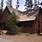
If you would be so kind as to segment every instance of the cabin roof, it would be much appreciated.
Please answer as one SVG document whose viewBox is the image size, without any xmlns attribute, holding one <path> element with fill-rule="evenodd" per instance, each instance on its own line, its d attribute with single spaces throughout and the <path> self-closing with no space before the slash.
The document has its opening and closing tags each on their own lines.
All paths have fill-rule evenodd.
<svg viewBox="0 0 42 42">
<path fill-rule="evenodd" d="M 3 12 L 7 9 L 6 8 L 8 9 L 11 14 L 13 11 L 14 11 L 17 17 L 17 20 L 20 21 L 28 21 L 35 20 L 37 15 L 39 11 L 38 8 L 32 9 L 34 10 L 29 10 L 22 12 L 13 8 L 9 6 L 6 6 L 5 10 Z"/>
<path fill-rule="evenodd" d="M 21 14 L 19 15 L 18 13 L 18 18 L 19 16 L 18 21 L 28 21 L 35 20 L 37 15 L 39 11 L 38 9 L 38 11 L 34 13 L 34 14 L 29 16 L 25 14 L 26 15 Z"/>
<path fill-rule="evenodd" d="M 6 6 L 5 10 L 7 8 L 8 9 L 10 13 L 12 13 L 14 9 L 12 7 L 8 6 Z M 3 10 L 3 12 L 4 12 L 4 11 Z"/>
</svg>

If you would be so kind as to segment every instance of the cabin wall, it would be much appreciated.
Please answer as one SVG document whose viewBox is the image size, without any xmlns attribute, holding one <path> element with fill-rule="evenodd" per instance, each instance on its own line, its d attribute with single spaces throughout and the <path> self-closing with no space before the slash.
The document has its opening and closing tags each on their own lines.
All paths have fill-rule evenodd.
<svg viewBox="0 0 42 42">
<path fill-rule="evenodd" d="M 6 22 L 10 14 L 7 8 L 6 8 L 3 13 L 1 20 L 0 26 L 0 30 L 4 30 L 5 28 Z"/>
<path fill-rule="evenodd" d="M 2 19 L 5 23 L 6 22 L 10 14 L 10 13 L 7 8 L 6 8 L 4 12 L 3 11 L 3 15 Z"/>
<path fill-rule="evenodd" d="M 20 25 L 19 24 L 20 28 L 21 26 L 22 32 L 27 33 L 34 33 L 35 32 L 34 29 L 35 31 L 34 25 L 34 21 L 24 21 L 19 23 Z"/>
<path fill-rule="evenodd" d="M 39 11 L 39 15 L 38 13 L 36 20 L 35 21 L 36 26 L 35 24 L 36 32 L 37 33 L 41 33 L 42 31 L 42 9 L 40 9 Z"/>
<path fill-rule="evenodd" d="M 42 14 L 41 12 L 39 20 L 40 22 L 40 32 L 42 32 Z"/>
</svg>

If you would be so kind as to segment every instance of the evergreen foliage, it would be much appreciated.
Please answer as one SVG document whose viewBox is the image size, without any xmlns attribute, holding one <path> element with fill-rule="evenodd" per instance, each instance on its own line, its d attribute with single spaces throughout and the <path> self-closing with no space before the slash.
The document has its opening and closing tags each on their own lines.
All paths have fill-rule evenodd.
<svg viewBox="0 0 42 42">
<path fill-rule="evenodd" d="M 40 4 L 42 7 L 42 2 Z"/>
<path fill-rule="evenodd" d="M 33 0 L 26 0 L 25 5 L 26 6 L 26 10 L 28 10 L 28 8 L 31 8 L 33 6 L 32 1 Z"/>
<path fill-rule="evenodd" d="M 19 4 L 19 0 L 17 0 L 16 10 L 17 8 L 18 10 Z"/>
<path fill-rule="evenodd" d="M 18 33 L 18 29 L 19 29 L 17 25 L 17 23 L 18 23 L 16 19 L 17 19 L 16 16 L 17 15 L 13 12 L 9 17 L 7 24 L 8 32 L 6 33 L 11 34 L 13 34 Z"/>
<path fill-rule="evenodd" d="M 34 5 L 37 6 L 37 0 L 34 0 Z"/>
<path fill-rule="evenodd" d="M 12 0 L 7 0 L 7 6 L 8 4 L 11 8 L 12 6 Z"/>
</svg>

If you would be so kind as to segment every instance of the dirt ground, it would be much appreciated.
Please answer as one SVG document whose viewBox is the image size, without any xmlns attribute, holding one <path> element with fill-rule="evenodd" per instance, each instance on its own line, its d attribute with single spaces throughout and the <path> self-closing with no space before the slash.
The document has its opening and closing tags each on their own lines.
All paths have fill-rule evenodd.
<svg viewBox="0 0 42 42">
<path fill-rule="evenodd" d="M 23 34 L 19 35 L 0 35 L 0 38 L 11 40 L 14 42 L 42 42 L 42 36 L 35 34 Z"/>
</svg>

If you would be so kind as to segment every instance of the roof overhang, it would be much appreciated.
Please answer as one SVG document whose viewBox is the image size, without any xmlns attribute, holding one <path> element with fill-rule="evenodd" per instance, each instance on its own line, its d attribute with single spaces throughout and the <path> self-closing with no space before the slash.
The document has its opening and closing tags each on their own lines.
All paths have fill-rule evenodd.
<svg viewBox="0 0 42 42">
<path fill-rule="evenodd" d="M 36 17 L 30 17 L 32 18 L 22 19 L 17 20 L 19 21 L 32 21 L 36 19 Z"/>
</svg>

